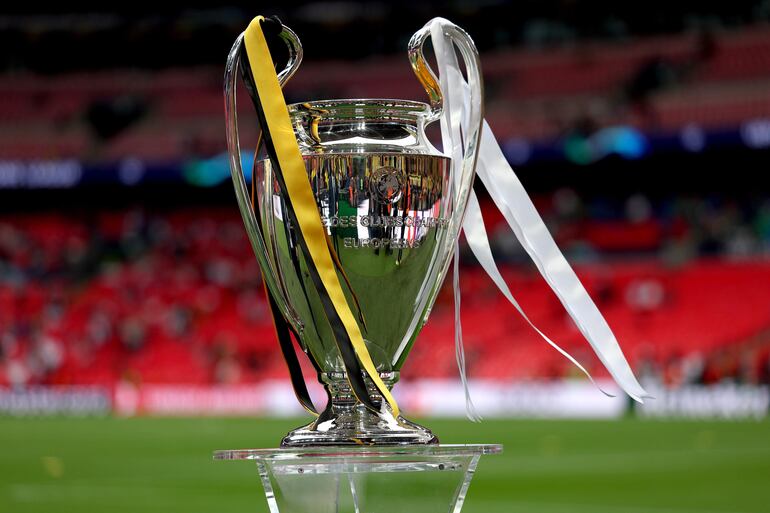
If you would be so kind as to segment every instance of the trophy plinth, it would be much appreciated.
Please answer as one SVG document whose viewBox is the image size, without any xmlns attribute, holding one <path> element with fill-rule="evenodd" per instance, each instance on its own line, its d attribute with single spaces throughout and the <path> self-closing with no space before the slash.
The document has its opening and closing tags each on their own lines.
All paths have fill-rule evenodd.
<svg viewBox="0 0 770 513">
<path fill-rule="evenodd" d="M 460 513 L 473 475 L 481 455 L 503 452 L 500 445 L 436 445 L 398 447 L 333 447 L 232 450 L 215 452 L 214 458 L 218 460 L 251 460 L 256 462 L 270 511 L 274 513 L 391 513 L 395 511 L 402 513 Z"/>
<path fill-rule="evenodd" d="M 284 437 L 281 443 L 282 447 L 383 445 L 438 444 L 438 438 L 428 429 L 410 421 L 401 416 L 394 417 L 386 408 L 379 413 L 371 412 L 359 402 L 352 393 L 349 383 L 344 373 L 322 373 L 318 379 L 326 386 L 330 399 L 326 408 L 314 422 L 294 430 Z M 380 373 L 381 379 L 390 389 L 398 379 L 398 372 Z M 366 380 L 373 401 L 382 405 L 382 399 L 377 393 L 376 387 L 370 381 Z"/>
</svg>

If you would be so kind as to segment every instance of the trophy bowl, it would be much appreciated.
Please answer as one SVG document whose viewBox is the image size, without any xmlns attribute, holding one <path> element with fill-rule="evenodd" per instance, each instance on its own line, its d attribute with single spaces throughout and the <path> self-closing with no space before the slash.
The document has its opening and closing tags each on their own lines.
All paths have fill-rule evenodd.
<svg viewBox="0 0 770 513">
<path fill-rule="evenodd" d="M 465 135 L 468 157 L 461 174 L 452 176 L 451 159 L 436 149 L 426 137 L 425 127 L 440 118 L 442 99 L 438 82 L 422 56 L 422 45 L 429 33 L 425 29 L 412 37 L 409 54 L 414 70 L 430 96 L 431 105 L 415 101 L 378 99 L 346 99 L 308 102 L 288 105 L 288 112 L 325 233 L 348 304 L 356 307 L 358 324 L 368 353 L 382 382 L 390 389 L 399 379 L 399 372 L 421 327 L 425 324 L 452 257 L 472 183 L 478 132 Z M 286 447 L 329 445 L 401 445 L 438 443 L 433 432 L 393 413 L 368 374 L 362 375 L 371 400 L 378 410 L 363 405 L 351 388 L 348 372 L 309 268 L 313 265 L 297 239 L 297 230 L 287 212 L 287 199 L 271 159 L 264 151 L 256 153 L 251 184 L 246 184 L 240 163 L 234 92 L 241 44 L 237 40 L 228 62 L 225 86 L 229 144 L 234 181 L 241 212 L 270 294 L 305 354 L 310 358 L 329 397 L 327 406 L 314 421 L 289 433 L 281 443 Z M 481 84 L 477 53 L 468 35 L 458 29 L 452 34 L 476 86 L 471 93 L 480 106 Z M 282 84 L 292 75 L 301 62 L 302 48 L 295 34 L 284 26 L 280 35 L 289 47 L 290 62 L 278 77 Z M 481 108 L 471 111 L 474 127 L 481 127 Z"/>
</svg>

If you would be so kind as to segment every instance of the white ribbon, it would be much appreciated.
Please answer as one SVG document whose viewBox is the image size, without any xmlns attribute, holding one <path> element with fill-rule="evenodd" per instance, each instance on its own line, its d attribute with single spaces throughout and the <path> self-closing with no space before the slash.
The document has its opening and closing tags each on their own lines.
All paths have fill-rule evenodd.
<svg viewBox="0 0 770 513">
<path fill-rule="evenodd" d="M 508 163 L 488 124 L 484 120 L 476 171 L 478 176 L 519 241 L 594 351 L 619 386 L 632 398 L 641 403 L 650 396 L 637 381 L 609 326 L 556 244 L 520 181 Z M 441 129 L 444 152 L 452 158 L 452 187 L 459 183 L 463 157 L 462 135 L 471 133 L 468 117 L 471 84 L 467 83 L 459 67 L 453 41 L 443 28 L 453 24 L 442 18 L 436 18 L 430 21 L 431 38 L 438 66 L 438 74 L 443 95 L 443 112 L 441 120 Z M 503 294 L 526 321 L 542 338 L 575 365 L 595 384 L 594 380 L 583 366 L 535 326 L 512 295 L 499 270 L 493 257 L 477 197 L 471 192 L 462 226 L 469 246 L 483 268 Z M 460 299 L 458 261 L 459 254 L 456 247 L 453 278 L 455 301 L 455 337 L 457 361 L 465 391 L 468 416 L 473 420 L 478 419 L 468 391 L 460 318 Z"/>
</svg>

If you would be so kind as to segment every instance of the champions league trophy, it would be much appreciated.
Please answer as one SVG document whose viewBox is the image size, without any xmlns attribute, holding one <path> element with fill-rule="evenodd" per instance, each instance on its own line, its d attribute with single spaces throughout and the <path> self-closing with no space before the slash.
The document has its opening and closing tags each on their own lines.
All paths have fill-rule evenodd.
<svg viewBox="0 0 770 513">
<path fill-rule="evenodd" d="M 481 83 L 478 55 L 470 37 L 456 26 L 449 31 L 476 86 L 471 93 L 475 108 L 471 122 L 475 129 L 466 136 L 466 157 L 459 177 L 450 176 L 450 159 L 431 145 L 423 130 L 441 116 L 442 96 L 438 82 L 424 60 L 422 46 L 430 34 L 425 28 L 412 37 L 408 57 L 432 104 L 404 100 L 329 100 L 287 105 L 287 111 L 313 202 L 310 206 L 291 196 L 289 172 L 275 148 L 281 135 L 272 129 L 267 96 L 259 90 L 261 74 L 271 74 L 283 85 L 299 67 L 303 49 L 296 34 L 273 20 L 256 20 L 250 27 L 265 30 L 254 35 L 283 39 L 289 51 L 289 62 L 276 78 L 271 64 L 263 70 L 255 65 L 267 56 L 252 52 L 249 29 L 238 38 L 229 56 L 225 78 L 227 134 L 236 194 L 245 225 L 263 273 L 278 332 L 299 401 L 313 411 L 288 336 L 290 331 L 313 363 L 328 394 L 328 404 L 312 423 L 288 433 L 278 449 L 218 451 L 217 459 L 251 459 L 257 462 L 271 512 L 460 511 L 474 469 L 481 454 L 500 452 L 500 445 L 440 445 L 433 432 L 402 417 L 388 394 L 434 302 L 450 263 L 473 181 L 476 152 L 481 126 Z M 238 138 L 235 92 L 239 70 L 256 107 L 265 146 L 275 146 L 256 154 L 251 185 L 244 180 Z M 309 247 L 313 242 L 332 255 L 333 269 L 363 339 L 363 348 L 353 346 L 339 324 Z M 323 230 L 320 241 L 303 232 L 298 212 L 307 207 L 317 212 Z M 395 493 L 386 497 L 384 492 L 422 481 L 426 484 L 419 503 Z M 368 358 L 375 372 L 363 365 Z"/>
<path fill-rule="evenodd" d="M 441 115 L 441 92 L 427 73 L 422 51 L 425 32 L 419 33 L 410 43 L 410 57 L 434 100 L 432 105 L 403 100 L 327 100 L 288 105 L 288 112 L 331 251 L 336 252 L 337 271 L 346 287 L 346 301 L 360 311 L 358 320 L 366 348 L 383 384 L 391 389 L 419 331 L 425 322 L 447 271 L 474 176 L 475 155 L 470 155 L 457 191 L 449 182 L 449 158 L 435 149 L 426 138 L 424 128 Z M 437 443 L 437 438 L 429 430 L 394 414 L 366 373 L 362 375 L 375 410 L 358 400 L 350 385 L 347 366 L 308 268 L 312 265 L 297 240 L 271 157 L 257 154 L 251 186 L 244 183 L 239 168 L 234 173 L 241 211 L 270 293 L 285 320 L 316 367 L 331 400 L 313 423 L 289 433 L 281 442 L 284 447 L 331 445 L 393 445 Z M 480 86 L 472 93 L 475 99 L 481 99 L 478 56 L 470 38 L 458 29 L 455 36 L 470 72 Z M 289 28 L 281 27 L 280 37 L 286 41 L 292 57 L 281 78 L 284 83 L 300 64 L 302 49 L 298 38 Z M 481 120 L 480 108 L 471 123 L 478 129 L 466 139 L 470 151 L 475 151 Z M 228 67 L 228 85 L 232 84 L 239 46 L 237 42 Z"/>
<path fill-rule="evenodd" d="M 364 99 L 325 100 L 286 105 L 280 88 L 295 74 L 302 60 L 302 47 L 296 34 L 276 20 L 257 17 L 236 41 L 229 55 L 225 75 L 225 108 L 231 169 L 240 210 L 263 275 L 279 341 L 298 400 L 316 419 L 284 436 L 280 448 L 217 451 L 216 459 L 256 461 L 271 512 L 459 512 L 480 455 L 501 452 L 500 445 L 441 445 L 430 430 L 404 418 L 390 393 L 419 331 L 425 323 L 453 258 L 461 227 L 467 231 L 466 205 L 473 222 L 479 208 L 472 189 L 482 133 L 482 82 L 478 55 L 470 36 L 447 20 L 434 20 L 412 36 L 408 51 L 411 66 L 429 96 L 430 104 L 404 100 Z M 239 75 L 254 105 L 261 128 L 250 185 L 241 168 L 235 93 Z M 317 413 L 307 390 L 292 343 L 292 335 L 314 366 L 329 398 L 325 409 Z M 441 119 L 444 154 L 426 139 L 425 127 Z M 440 80 L 424 59 L 423 45 L 430 38 L 439 63 Z M 467 79 L 457 80 L 461 73 L 444 73 L 441 62 L 457 63 L 455 47 L 462 59 Z M 285 67 L 274 64 L 271 50 L 276 43 L 286 45 L 289 57 Z M 404 486 L 420 490 L 420 498 L 394 492 Z"/>
</svg>

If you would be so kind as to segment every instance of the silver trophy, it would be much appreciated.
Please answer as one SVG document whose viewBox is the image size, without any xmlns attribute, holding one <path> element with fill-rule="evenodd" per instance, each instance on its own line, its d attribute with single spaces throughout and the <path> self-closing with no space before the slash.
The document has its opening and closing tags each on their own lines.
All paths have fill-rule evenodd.
<svg viewBox="0 0 770 513">
<path fill-rule="evenodd" d="M 417 336 L 428 317 L 451 260 L 474 177 L 474 169 L 482 117 L 481 109 L 471 110 L 473 132 L 464 134 L 465 158 L 460 176 L 451 176 L 449 158 L 436 149 L 426 137 L 425 128 L 440 118 L 443 98 L 436 78 L 423 56 L 423 45 L 430 34 L 426 27 L 415 34 L 409 44 L 409 60 L 431 103 L 388 99 L 344 99 L 311 101 L 287 106 L 321 217 L 341 268 L 339 273 L 349 286 L 349 302 L 359 305 L 361 316 L 360 328 L 379 375 L 389 388 L 393 386 Z M 282 314 L 298 337 L 302 349 L 314 363 L 331 400 L 315 421 L 289 433 L 281 442 L 284 447 L 331 445 L 404 445 L 437 443 L 433 432 L 391 412 L 367 377 L 370 398 L 382 406 L 378 412 L 365 407 L 352 392 L 340 354 L 318 296 L 307 271 L 308 263 L 300 248 L 269 158 L 263 153 L 257 153 L 250 185 L 242 172 L 236 113 L 236 90 L 242 35 L 228 57 L 225 79 L 227 135 L 233 179 L 240 210 L 267 285 Z M 480 104 L 483 90 L 477 51 L 468 34 L 453 25 L 448 33 L 459 51 L 472 85 L 471 102 Z M 280 34 L 289 49 L 289 63 L 278 76 L 282 86 L 301 64 L 302 47 L 297 36 L 284 25 Z"/>
</svg>

